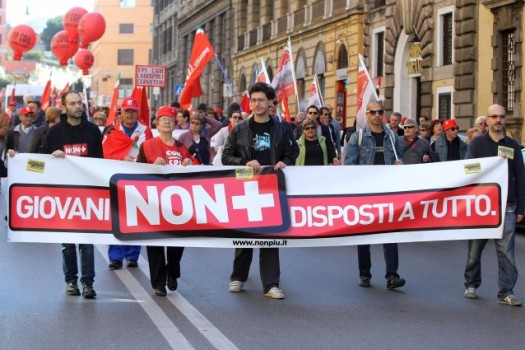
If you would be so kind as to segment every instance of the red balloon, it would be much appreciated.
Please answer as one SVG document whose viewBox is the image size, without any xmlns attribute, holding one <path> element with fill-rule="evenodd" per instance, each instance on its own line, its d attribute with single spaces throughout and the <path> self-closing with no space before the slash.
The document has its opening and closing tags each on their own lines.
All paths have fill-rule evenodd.
<svg viewBox="0 0 525 350">
<path fill-rule="evenodd" d="M 27 25 L 22 24 L 15 27 L 10 30 L 8 37 L 8 42 L 10 46 L 14 52 L 13 56 L 14 60 L 21 60 L 23 53 L 24 53 L 32 49 L 36 43 L 37 36 L 33 28 Z"/>
<path fill-rule="evenodd" d="M 106 25 L 104 17 L 99 13 L 95 12 L 91 12 L 84 15 L 80 20 L 78 24 L 78 32 L 81 38 L 80 48 L 87 48 L 90 42 L 93 42 L 101 38 L 105 31 Z"/>
<path fill-rule="evenodd" d="M 69 54 L 68 58 L 72 58 L 75 55 L 79 48 L 79 44 L 78 40 L 72 40 L 74 41 L 69 41 Z"/>
<path fill-rule="evenodd" d="M 94 58 L 92 54 L 89 50 L 85 49 L 79 49 L 75 56 L 74 60 L 76 65 L 83 71 L 83 75 L 89 75 L 88 71 L 94 63 Z"/>
<path fill-rule="evenodd" d="M 87 12 L 84 8 L 78 7 L 73 7 L 67 12 L 63 18 L 63 25 L 65 30 L 68 34 L 70 41 L 78 40 L 78 24 L 80 20 Z"/>
<path fill-rule="evenodd" d="M 67 60 L 71 57 L 70 54 L 71 46 L 69 42 L 68 33 L 64 30 L 56 33 L 53 37 L 50 45 L 52 53 L 56 56 L 59 60 L 60 65 L 63 66 L 67 65 Z"/>
</svg>

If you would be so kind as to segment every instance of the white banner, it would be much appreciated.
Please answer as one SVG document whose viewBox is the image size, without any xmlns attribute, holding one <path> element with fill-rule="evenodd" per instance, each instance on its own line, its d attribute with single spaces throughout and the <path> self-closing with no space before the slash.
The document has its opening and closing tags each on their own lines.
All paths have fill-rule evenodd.
<svg viewBox="0 0 525 350">
<path fill-rule="evenodd" d="M 267 167 L 260 175 L 253 176 L 249 167 L 164 166 L 78 157 L 54 158 L 49 155 L 19 154 L 9 160 L 8 239 L 15 242 L 81 243 L 190 246 L 199 247 L 294 247 L 350 245 L 426 241 L 501 238 L 507 194 L 507 161 L 498 157 L 416 165 L 386 166 L 360 166 L 288 167 L 278 173 Z"/>
</svg>

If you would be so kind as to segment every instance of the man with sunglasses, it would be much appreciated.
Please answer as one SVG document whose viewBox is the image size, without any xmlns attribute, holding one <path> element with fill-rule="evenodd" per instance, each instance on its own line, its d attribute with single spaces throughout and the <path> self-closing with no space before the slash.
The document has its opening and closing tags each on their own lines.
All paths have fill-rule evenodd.
<svg viewBox="0 0 525 350">
<path fill-rule="evenodd" d="M 448 119 L 443 122 L 444 133 L 441 134 L 431 146 L 433 151 L 435 151 L 439 157 L 440 161 L 445 161 L 460 160 L 464 159 L 468 148 L 468 144 L 462 140 L 458 135 L 459 127 L 454 119 Z"/>
<path fill-rule="evenodd" d="M 402 164 L 403 156 L 399 138 L 394 132 L 384 125 L 382 121 L 384 113 L 383 104 L 378 101 L 372 101 L 367 104 L 366 118 L 368 122 L 363 129 L 352 134 L 348 143 L 344 160 L 344 165 L 393 165 Z M 383 244 L 383 249 L 386 266 L 386 272 L 387 288 L 390 290 L 404 286 L 406 281 L 398 275 L 398 248 L 397 243 Z M 362 287 L 370 287 L 371 271 L 371 264 L 370 245 L 361 245 L 357 247 L 358 251 L 358 259 L 360 280 L 358 284 Z"/>
<path fill-rule="evenodd" d="M 495 240 L 496 253 L 498 262 L 498 281 L 499 289 L 497 296 L 500 304 L 512 306 L 521 306 L 522 302 L 513 295 L 513 289 L 516 283 L 518 276 L 515 260 L 514 250 L 515 244 L 515 224 L 523 219 L 525 208 L 525 169 L 521 152 L 521 148 L 515 140 L 505 135 L 505 120 L 506 114 L 503 106 L 496 104 L 489 106 L 486 119 L 488 126 L 488 133 L 474 138 L 470 144 L 466 155 L 466 159 L 496 156 L 507 158 L 508 168 L 508 192 L 506 200 L 506 210 L 502 238 Z M 464 275 L 466 289 L 464 295 L 467 299 L 477 299 L 476 289 L 481 285 L 481 255 L 488 239 L 479 239 L 468 241 L 468 258 Z"/>
</svg>

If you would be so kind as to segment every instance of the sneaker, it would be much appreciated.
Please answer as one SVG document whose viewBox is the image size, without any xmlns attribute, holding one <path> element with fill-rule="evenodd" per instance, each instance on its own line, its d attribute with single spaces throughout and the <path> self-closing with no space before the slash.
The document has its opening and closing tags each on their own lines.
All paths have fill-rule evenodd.
<svg viewBox="0 0 525 350">
<path fill-rule="evenodd" d="M 157 288 L 156 286 L 154 293 L 158 296 L 166 296 L 167 294 L 167 292 L 165 286 L 158 286 Z"/>
<path fill-rule="evenodd" d="M 108 267 L 110 270 L 114 270 L 122 268 L 122 262 L 117 260 L 113 260 L 109 263 Z"/>
<path fill-rule="evenodd" d="M 364 276 L 360 276 L 359 285 L 359 286 L 367 288 L 371 286 L 370 279 L 370 277 Z"/>
<path fill-rule="evenodd" d="M 77 282 L 68 282 L 66 286 L 66 295 L 77 296 L 81 295 L 77 285 Z"/>
<path fill-rule="evenodd" d="M 465 297 L 471 299 L 477 299 L 477 297 L 476 288 L 472 287 L 467 287 L 464 293 L 464 295 Z"/>
<path fill-rule="evenodd" d="M 177 279 L 175 278 L 168 278 L 167 282 L 167 286 L 170 291 L 174 291 L 177 290 L 178 284 Z"/>
<path fill-rule="evenodd" d="M 269 291 L 264 294 L 267 297 L 275 299 L 284 299 L 284 294 L 281 289 L 280 289 L 277 287 L 272 287 Z"/>
<path fill-rule="evenodd" d="M 517 298 L 513 295 L 509 295 L 504 298 L 499 300 L 499 303 L 502 304 L 512 306 L 521 306 L 522 304 L 522 302 Z"/>
<path fill-rule="evenodd" d="M 229 292 L 236 293 L 241 292 L 243 288 L 244 283 L 240 281 L 231 281 L 229 284 L 229 289 L 228 287 Z"/>
<path fill-rule="evenodd" d="M 396 276 L 394 277 L 390 277 L 387 281 L 387 287 L 390 291 L 391 290 L 404 286 L 406 284 L 406 280 L 402 278 Z"/>
<path fill-rule="evenodd" d="M 82 296 L 86 299 L 93 299 L 96 297 L 96 293 L 91 283 L 84 283 L 83 286 Z"/>
<path fill-rule="evenodd" d="M 138 267 L 138 262 L 135 260 L 131 260 L 127 261 L 127 267 L 130 268 L 134 268 Z"/>
</svg>

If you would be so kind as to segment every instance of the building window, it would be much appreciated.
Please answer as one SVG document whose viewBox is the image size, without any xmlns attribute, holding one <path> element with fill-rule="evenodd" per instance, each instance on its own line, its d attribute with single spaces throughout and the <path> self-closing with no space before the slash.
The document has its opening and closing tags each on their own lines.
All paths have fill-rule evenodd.
<svg viewBox="0 0 525 350">
<path fill-rule="evenodd" d="M 122 23 L 120 24 L 119 25 L 119 34 L 133 34 L 134 32 L 134 24 L 132 23 Z"/>
<path fill-rule="evenodd" d="M 120 65 L 134 65 L 134 50 L 132 49 L 119 49 L 118 52 L 118 60 L 117 64 Z"/>
<path fill-rule="evenodd" d="M 133 79 L 131 78 L 121 78 L 120 81 L 119 87 L 118 98 L 120 99 L 131 96 L 132 91 L 133 87 Z"/>
<path fill-rule="evenodd" d="M 442 87 L 438 88 L 436 92 L 436 96 L 437 116 L 439 120 L 445 120 L 454 118 L 453 111 L 453 99 L 452 101 L 453 91 L 454 91 L 452 85 L 447 87 Z"/>
<path fill-rule="evenodd" d="M 380 28 L 375 31 L 374 34 L 373 59 L 373 76 L 377 77 L 380 76 L 382 77 L 384 74 L 384 32 L 385 34 L 384 28 Z"/>
<path fill-rule="evenodd" d="M 135 7 L 135 0 L 120 0 L 120 7 L 123 8 L 131 8 Z"/>
<path fill-rule="evenodd" d="M 453 62 L 453 45 L 454 27 L 453 29 L 454 22 L 453 18 L 454 18 L 453 6 L 440 9 L 438 12 L 439 16 L 438 47 L 439 48 L 438 55 L 438 65 L 441 66 L 451 65 Z"/>
<path fill-rule="evenodd" d="M 502 84 L 502 103 L 508 113 L 512 113 L 514 111 L 515 89 L 514 83 L 515 75 L 515 29 L 514 29 L 501 32 L 502 40 L 502 54 L 501 52 L 502 62 L 501 78 Z"/>
<path fill-rule="evenodd" d="M 386 6 L 386 0 L 371 0 L 369 3 L 370 8 L 373 9 L 381 7 Z"/>
</svg>

